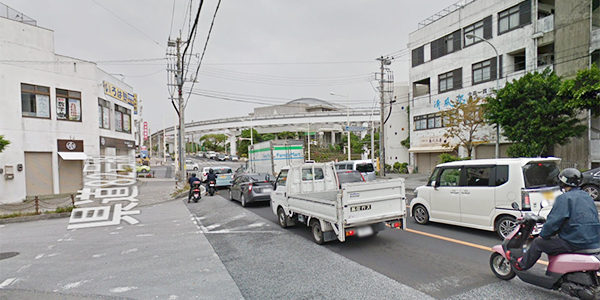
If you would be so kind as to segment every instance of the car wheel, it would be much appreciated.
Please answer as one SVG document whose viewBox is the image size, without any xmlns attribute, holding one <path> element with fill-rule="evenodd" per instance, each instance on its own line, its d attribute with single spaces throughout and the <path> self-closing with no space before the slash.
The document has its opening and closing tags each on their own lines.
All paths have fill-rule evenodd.
<svg viewBox="0 0 600 300">
<path fill-rule="evenodd" d="M 235 200 L 233 197 L 232 191 L 230 188 L 229 190 L 230 198 L 229 196 L 230 200 L 231 201 Z"/>
<path fill-rule="evenodd" d="M 586 185 L 582 187 L 582 190 L 588 193 L 595 201 L 599 201 L 600 200 L 600 196 L 599 192 L 600 188 L 598 186 L 590 185 Z"/>
<path fill-rule="evenodd" d="M 241 195 L 241 204 L 244 208 L 245 207 L 247 206 L 246 199 L 243 193 Z"/>
<path fill-rule="evenodd" d="M 429 215 L 427 209 L 422 205 L 416 205 L 413 209 L 413 217 L 415 221 L 419 224 L 424 225 L 428 223 L 429 221 Z"/>
<path fill-rule="evenodd" d="M 142 169 L 141 172 L 142 173 L 146 173 L 149 172 L 145 169 Z"/>
<path fill-rule="evenodd" d="M 278 217 L 279 223 L 282 228 L 285 228 L 289 227 L 288 222 L 288 217 L 285 213 L 284 209 L 280 207 L 279 206 L 278 213 Z"/>
<path fill-rule="evenodd" d="M 196 171 L 199 169 L 196 167 L 194 167 L 193 170 Z"/>
<path fill-rule="evenodd" d="M 496 225 L 496 231 L 499 236 L 503 239 L 505 239 L 513 230 L 516 225 L 516 221 L 515 217 L 511 216 L 503 216 L 497 220 Z"/>
<path fill-rule="evenodd" d="M 311 228 L 314 240 L 317 244 L 322 245 L 324 242 L 323 234 L 319 220 L 315 219 L 314 218 L 311 222 Z"/>
</svg>

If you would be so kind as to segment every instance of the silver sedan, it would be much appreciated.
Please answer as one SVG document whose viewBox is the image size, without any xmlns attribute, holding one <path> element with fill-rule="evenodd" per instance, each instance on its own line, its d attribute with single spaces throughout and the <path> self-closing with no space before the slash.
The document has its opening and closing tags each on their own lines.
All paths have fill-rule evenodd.
<svg viewBox="0 0 600 300">
<path fill-rule="evenodd" d="M 242 206 L 246 207 L 248 203 L 259 202 L 265 201 L 266 202 L 270 201 L 270 194 L 273 190 L 273 183 L 272 178 L 269 174 L 253 173 L 248 174 L 243 174 L 235 178 L 230 188 L 230 200 L 236 200 L 241 202 Z"/>
</svg>

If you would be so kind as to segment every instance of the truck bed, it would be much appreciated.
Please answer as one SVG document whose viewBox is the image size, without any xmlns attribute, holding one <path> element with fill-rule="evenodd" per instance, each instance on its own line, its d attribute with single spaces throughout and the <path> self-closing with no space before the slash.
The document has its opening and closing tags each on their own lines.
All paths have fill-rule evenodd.
<svg viewBox="0 0 600 300">
<path fill-rule="evenodd" d="M 346 228 L 365 225 L 403 218 L 406 210 L 404 182 L 403 178 L 387 180 L 380 180 L 367 182 L 345 183 L 340 190 L 292 194 L 288 196 L 289 209 L 294 212 L 333 223 L 342 225 Z"/>
</svg>

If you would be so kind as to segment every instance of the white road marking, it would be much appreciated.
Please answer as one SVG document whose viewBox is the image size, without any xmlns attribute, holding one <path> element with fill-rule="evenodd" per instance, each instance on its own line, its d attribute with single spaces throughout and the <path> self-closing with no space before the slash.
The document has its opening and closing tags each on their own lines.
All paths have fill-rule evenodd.
<svg viewBox="0 0 600 300">
<path fill-rule="evenodd" d="M 121 255 L 122 254 L 126 254 L 134 252 L 137 252 L 138 250 L 138 248 L 132 248 L 134 249 L 130 249 L 122 251 Z"/>
<path fill-rule="evenodd" d="M 100 254 L 95 254 L 94 253 L 93 258 L 97 258 L 107 255 L 104 253 Z"/>
<path fill-rule="evenodd" d="M 136 237 L 147 237 L 154 236 L 154 234 L 138 234 L 140 235 L 136 235 Z"/>
<path fill-rule="evenodd" d="M 65 290 L 66 290 L 79 287 L 80 286 L 85 283 L 90 282 L 89 280 L 83 280 L 81 281 L 67 284 L 62 287 L 64 291 Z"/>
<path fill-rule="evenodd" d="M 18 279 L 16 278 L 9 278 L 7 279 L 3 282 L 0 284 L 0 289 L 2 289 L 9 285 L 13 283 Z"/>
<path fill-rule="evenodd" d="M 35 258 L 36 260 L 40 259 L 45 256 L 45 253 L 41 254 L 38 254 Z"/>
<path fill-rule="evenodd" d="M 23 266 L 16 271 L 19 272 L 20 272 L 25 269 L 31 266 L 31 264 L 30 264 Z"/>
<path fill-rule="evenodd" d="M 111 289 L 110 288 L 110 292 L 117 293 L 121 293 L 126 292 L 130 290 L 134 290 L 138 289 L 138 287 L 132 286 L 128 286 L 126 287 L 119 287 Z"/>
</svg>

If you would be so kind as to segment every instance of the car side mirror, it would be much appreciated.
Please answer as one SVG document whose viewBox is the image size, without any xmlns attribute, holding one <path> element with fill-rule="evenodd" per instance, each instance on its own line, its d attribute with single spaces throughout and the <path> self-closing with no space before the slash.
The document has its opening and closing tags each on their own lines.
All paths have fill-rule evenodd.
<svg viewBox="0 0 600 300">
<path fill-rule="evenodd" d="M 440 183 L 434 180 L 433 182 L 432 180 L 432 185 L 434 188 L 438 188 L 440 185 L 438 184 Z"/>
<path fill-rule="evenodd" d="M 519 204 L 517 202 L 513 202 L 511 205 L 512 208 L 516 210 L 520 210 Z"/>
<path fill-rule="evenodd" d="M 540 205 L 540 209 L 545 207 L 549 206 L 549 202 L 546 200 L 542 200 L 544 201 L 541 201 Z"/>
</svg>

